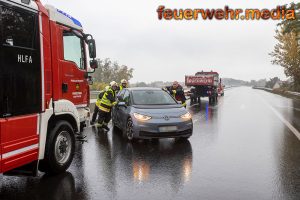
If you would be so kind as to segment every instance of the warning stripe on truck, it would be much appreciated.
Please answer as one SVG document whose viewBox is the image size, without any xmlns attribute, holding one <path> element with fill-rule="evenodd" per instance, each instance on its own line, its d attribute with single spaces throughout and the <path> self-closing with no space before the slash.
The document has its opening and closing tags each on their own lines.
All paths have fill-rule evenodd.
<svg viewBox="0 0 300 200">
<path fill-rule="evenodd" d="M 2 156 L 2 159 L 5 159 L 10 157 L 15 156 L 17 155 L 31 150 L 38 149 L 38 144 L 33 144 L 35 145 L 32 145 L 19 149 L 6 153 L 5 152 Z"/>
</svg>

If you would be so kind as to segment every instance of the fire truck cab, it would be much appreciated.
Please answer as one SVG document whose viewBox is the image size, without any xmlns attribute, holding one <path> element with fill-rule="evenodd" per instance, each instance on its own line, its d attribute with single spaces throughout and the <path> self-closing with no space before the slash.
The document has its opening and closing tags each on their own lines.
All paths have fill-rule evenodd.
<svg viewBox="0 0 300 200">
<path fill-rule="evenodd" d="M 56 174 L 64 171 L 71 165 L 75 149 L 75 136 L 88 122 L 90 114 L 89 105 L 89 74 L 91 69 L 97 69 L 95 41 L 90 34 L 85 34 L 80 22 L 66 13 L 52 6 L 43 6 L 39 0 L 0 0 L 0 120 L 0 172 L 9 175 L 13 175 L 18 173 L 36 175 L 38 170 L 51 174 Z M 91 60 L 87 57 L 88 53 Z"/>
</svg>

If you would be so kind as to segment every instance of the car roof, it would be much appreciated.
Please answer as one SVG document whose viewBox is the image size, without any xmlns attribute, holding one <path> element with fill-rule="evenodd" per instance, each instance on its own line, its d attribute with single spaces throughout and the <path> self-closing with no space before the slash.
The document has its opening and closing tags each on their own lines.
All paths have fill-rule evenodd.
<svg viewBox="0 0 300 200">
<path fill-rule="evenodd" d="M 158 91 L 163 90 L 161 88 L 149 87 L 135 87 L 131 88 L 125 88 L 128 89 L 130 91 Z"/>
</svg>

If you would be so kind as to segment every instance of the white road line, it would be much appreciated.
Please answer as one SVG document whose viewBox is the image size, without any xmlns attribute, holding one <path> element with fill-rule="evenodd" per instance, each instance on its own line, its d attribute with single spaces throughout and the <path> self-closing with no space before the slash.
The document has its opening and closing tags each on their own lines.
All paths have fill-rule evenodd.
<svg viewBox="0 0 300 200">
<path fill-rule="evenodd" d="M 258 95 L 265 105 L 272 111 L 273 111 L 274 114 L 285 124 L 296 137 L 300 140 L 300 134 L 298 130 L 291 124 L 285 119 L 284 118 L 277 110 L 263 99 L 264 98 Z"/>
</svg>

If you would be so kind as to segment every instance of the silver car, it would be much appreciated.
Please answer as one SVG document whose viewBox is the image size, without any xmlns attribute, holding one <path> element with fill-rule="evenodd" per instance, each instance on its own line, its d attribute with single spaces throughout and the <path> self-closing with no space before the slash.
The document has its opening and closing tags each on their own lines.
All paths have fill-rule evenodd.
<svg viewBox="0 0 300 200">
<path fill-rule="evenodd" d="M 112 111 L 112 118 L 113 126 L 122 130 L 124 137 L 130 140 L 137 138 L 141 139 L 162 138 L 178 138 L 187 139 L 193 134 L 193 123 L 191 114 L 167 92 L 159 88 L 128 88 L 130 89 L 125 89 L 117 94 L 118 102 Z"/>
</svg>

